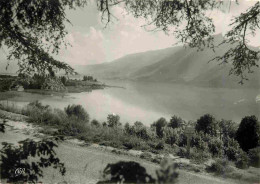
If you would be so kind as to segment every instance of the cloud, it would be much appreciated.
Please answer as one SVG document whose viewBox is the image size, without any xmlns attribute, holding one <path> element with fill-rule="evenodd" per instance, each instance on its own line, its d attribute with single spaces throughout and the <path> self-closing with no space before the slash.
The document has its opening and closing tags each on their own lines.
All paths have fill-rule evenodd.
<svg viewBox="0 0 260 184">
<path fill-rule="evenodd" d="M 104 37 L 101 31 L 96 29 L 92 27 L 90 27 L 88 32 L 85 34 L 83 34 L 77 31 L 69 33 L 66 38 L 66 40 L 70 43 L 72 47 L 68 47 L 67 50 L 62 50 L 61 54 L 62 59 L 72 65 L 78 65 L 95 64 L 99 63 L 104 62 L 105 58 L 104 41 Z"/>
</svg>

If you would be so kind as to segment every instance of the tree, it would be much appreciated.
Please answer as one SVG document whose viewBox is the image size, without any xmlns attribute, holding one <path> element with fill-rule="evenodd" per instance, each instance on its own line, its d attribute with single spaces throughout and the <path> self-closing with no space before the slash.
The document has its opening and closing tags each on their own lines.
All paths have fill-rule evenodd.
<svg viewBox="0 0 260 184">
<path fill-rule="evenodd" d="M 195 127 L 196 131 L 200 132 L 200 131 L 206 134 L 211 134 L 209 135 L 215 136 L 217 135 L 218 125 L 217 121 L 216 120 L 213 116 L 209 114 L 206 114 L 202 116 L 198 119 Z"/>
<path fill-rule="evenodd" d="M 85 0 L 36 0 L 38 1 L 30 0 L 2 0 L 0 3 L 0 47 L 5 46 L 8 48 L 9 53 L 7 59 L 9 60 L 14 59 L 18 60 L 19 69 L 19 73 L 38 73 L 44 76 L 47 72 L 52 76 L 57 69 L 65 70 L 66 73 L 73 73 L 73 69 L 67 64 L 54 59 L 53 54 L 57 54 L 62 46 L 68 46 L 64 39 L 67 33 L 65 26 L 65 22 L 69 22 L 65 15 L 65 11 L 67 8 L 72 9 L 86 5 L 87 1 Z"/>
<path fill-rule="evenodd" d="M 87 123 L 89 122 L 89 115 L 81 105 L 70 105 L 64 109 L 66 113 L 69 117 L 75 118 L 81 121 L 83 121 Z"/>
<path fill-rule="evenodd" d="M 235 138 L 236 132 L 238 128 L 237 124 L 234 122 L 230 120 L 226 120 L 222 119 L 219 123 L 219 126 L 222 134 L 224 138 L 230 137 L 231 138 Z"/>
<path fill-rule="evenodd" d="M 119 115 L 111 114 L 109 114 L 107 118 L 107 122 L 109 127 L 113 127 L 120 126 L 121 125 L 120 120 L 120 119 Z"/>
<path fill-rule="evenodd" d="M 162 117 L 162 118 L 159 119 L 151 125 L 151 126 L 155 127 L 156 133 L 156 134 L 159 138 L 163 138 L 164 132 L 164 128 L 167 124 L 167 123 L 166 119 Z"/>
<path fill-rule="evenodd" d="M 236 134 L 236 139 L 238 142 L 240 146 L 244 151 L 248 151 L 250 149 L 260 146 L 260 123 L 257 118 L 256 116 L 247 116 L 243 118 L 240 124 Z"/>
<path fill-rule="evenodd" d="M 185 123 L 184 119 L 183 121 L 182 118 L 178 117 L 174 115 L 170 120 L 169 124 L 167 125 L 170 127 L 174 129 L 174 128 L 178 128 L 184 125 Z"/>
</svg>

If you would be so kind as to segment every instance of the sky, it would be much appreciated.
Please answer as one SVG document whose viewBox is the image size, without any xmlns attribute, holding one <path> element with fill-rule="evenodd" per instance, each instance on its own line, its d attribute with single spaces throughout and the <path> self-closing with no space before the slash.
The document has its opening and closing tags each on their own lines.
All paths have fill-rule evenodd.
<svg viewBox="0 0 260 184">
<path fill-rule="evenodd" d="M 64 47 L 60 52 L 59 56 L 55 57 L 60 60 L 68 63 L 71 65 L 82 65 L 97 64 L 105 62 L 109 62 L 132 53 L 144 52 L 150 50 L 154 50 L 166 48 L 173 46 L 178 42 L 173 35 L 167 35 L 163 32 L 159 32 L 147 31 L 143 26 L 146 22 L 142 19 L 136 19 L 131 15 L 126 13 L 126 12 L 122 7 L 117 6 L 112 9 L 112 14 L 118 19 L 114 19 L 110 24 L 105 27 L 106 23 L 102 23 L 100 13 L 97 9 L 95 0 L 90 0 L 90 3 L 86 7 L 73 10 L 66 10 L 67 17 L 73 25 L 67 23 L 66 27 L 68 31 L 68 34 L 65 39 L 72 45 L 66 49 Z M 228 29 L 228 25 L 232 17 L 237 15 L 256 3 L 256 0 L 239 0 L 239 6 L 233 0 L 230 7 L 230 0 L 225 0 L 223 7 L 219 10 L 215 10 L 211 12 L 208 12 L 213 19 L 216 27 L 216 34 L 220 33 L 225 34 Z M 254 46 L 260 46 L 260 34 L 257 34 L 257 36 L 251 40 L 250 44 Z"/>
<path fill-rule="evenodd" d="M 141 19 L 136 19 L 131 15 L 126 13 L 123 8 L 118 6 L 112 9 L 112 13 L 118 20 L 114 19 L 112 23 L 105 27 L 106 23 L 102 23 L 100 14 L 97 10 L 96 5 L 92 0 L 88 5 L 89 6 L 80 9 L 67 11 L 67 16 L 73 25 L 66 25 L 69 32 L 66 38 L 72 46 L 66 49 L 63 49 L 60 54 L 60 59 L 72 65 L 80 65 L 97 64 L 105 62 L 109 62 L 128 54 L 166 48 L 173 46 L 177 41 L 173 35 L 167 35 L 162 32 L 153 32 L 145 30 L 142 26 L 145 25 L 145 20 Z M 209 13 L 213 19 L 216 26 L 216 34 L 220 33 L 224 34 L 228 29 L 228 25 L 232 17 L 237 15 L 251 6 L 257 1 L 250 0 L 240 0 L 238 5 L 233 1 L 225 1 L 222 8 Z M 260 38 L 257 34 L 258 37 L 250 40 L 252 41 L 251 45 L 258 46 L 260 45 Z"/>
</svg>

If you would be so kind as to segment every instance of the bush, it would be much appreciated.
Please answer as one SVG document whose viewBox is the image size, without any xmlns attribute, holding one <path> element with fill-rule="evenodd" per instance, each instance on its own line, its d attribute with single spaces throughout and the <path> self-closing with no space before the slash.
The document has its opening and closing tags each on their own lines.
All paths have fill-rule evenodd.
<svg viewBox="0 0 260 184">
<path fill-rule="evenodd" d="M 254 167 L 260 168 L 260 147 L 255 148 L 251 149 L 248 151 L 249 161 L 250 165 Z"/>
<path fill-rule="evenodd" d="M 224 151 L 224 147 L 223 143 L 220 139 L 216 138 L 212 138 L 208 144 L 209 150 L 212 155 L 218 157 L 223 155 Z"/>
<path fill-rule="evenodd" d="M 156 134 L 159 138 L 163 138 L 164 130 L 164 128 L 167 124 L 167 122 L 165 118 L 161 118 L 159 119 L 150 126 L 155 127 L 156 133 Z"/>
<path fill-rule="evenodd" d="M 168 123 L 168 127 L 174 128 L 173 129 L 182 127 L 185 123 L 184 119 L 183 121 L 182 118 L 178 117 L 174 115 L 170 120 L 169 125 Z"/>
<path fill-rule="evenodd" d="M 225 159 L 216 159 L 218 160 L 214 160 L 216 161 L 212 163 L 211 166 L 210 165 L 207 169 L 208 172 L 213 172 L 217 174 L 218 175 L 224 175 L 232 171 L 232 169 L 229 164 L 229 161 Z"/>
<path fill-rule="evenodd" d="M 177 129 L 169 128 L 171 127 L 167 127 L 164 129 L 164 133 L 165 141 L 166 143 L 171 145 L 175 144 L 179 141 L 179 137 Z"/>
<path fill-rule="evenodd" d="M 249 159 L 247 155 L 244 151 L 240 150 L 240 153 L 237 155 L 235 164 L 237 168 L 244 169 L 248 168 L 249 166 Z"/>
<path fill-rule="evenodd" d="M 240 148 L 238 143 L 235 139 L 231 138 L 227 138 L 224 142 L 224 153 L 228 158 L 230 160 L 234 161 L 236 160 L 237 156 L 240 152 L 241 148 Z"/>
<path fill-rule="evenodd" d="M 155 149 L 159 150 L 163 150 L 164 148 L 164 142 L 160 141 L 156 146 Z"/>
<path fill-rule="evenodd" d="M 236 139 L 240 145 L 240 146 L 243 150 L 247 152 L 250 149 L 260 146 L 260 123 L 257 118 L 256 116 L 247 116 L 243 118 L 240 124 L 236 134 Z"/>
<path fill-rule="evenodd" d="M 209 152 L 207 150 L 203 150 L 195 148 L 192 148 L 190 152 L 189 158 L 190 156 L 191 161 L 197 164 L 199 164 L 203 163 L 208 160 L 211 156 Z"/>
<path fill-rule="evenodd" d="M 81 105 L 70 105 L 68 106 L 64 109 L 64 110 L 68 116 L 68 117 L 72 117 L 77 119 L 77 120 L 86 122 L 87 124 L 89 121 L 89 116 L 87 112 L 85 110 Z"/>
<path fill-rule="evenodd" d="M 201 117 L 198 119 L 195 127 L 196 131 L 200 132 L 200 131 L 206 134 L 208 134 L 212 136 L 216 136 L 217 135 L 218 125 L 217 121 L 216 120 L 213 116 L 209 114 L 205 114 L 205 115 Z"/>
<path fill-rule="evenodd" d="M 177 150 L 177 155 L 183 158 L 185 158 L 187 155 L 187 149 L 183 147 L 180 147 L 178 151 Z"/>
<path fill-rule="evenodd" d="M 91 125 L 95 127 L 101 127 L 101 125 L 99 121 L 95 119 L 94 118 L 91 122 Z"/>
<path fill-rule="evenodd" d="M 192 136 L 191 141 L 191 145 L 192 147 L 196 147 L 197 149 L 204 150 L 208 150 L 208 146 L 207 142 L 210 142 L 208 141 L 204 141 L 204 139 L 202 139 L 206 136 L 201 133 L 197 133 L 197 132 Z"/>
<path fill-rule="evenodd" d="M 233 138 L 235 138 L 236 132 L 238 128 L 237 124 L 234 122 L 230 120 L 226 120 L 222 119 L 219 123 L 219 126 L 221 130 L 222 134 L 224 138 L 224 139 L 228 137 Z"/>
</svg>

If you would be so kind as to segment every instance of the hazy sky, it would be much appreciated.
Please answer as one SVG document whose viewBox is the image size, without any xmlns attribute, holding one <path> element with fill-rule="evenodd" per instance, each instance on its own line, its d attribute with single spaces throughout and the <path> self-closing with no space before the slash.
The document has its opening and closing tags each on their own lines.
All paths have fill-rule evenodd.
<svg viewBox="0 0 260 184">
<path fill-rule="evenodd" d="M 105 23 L 102 23 L 100 14 L 97 10 L 95 0 L 90 0 L 91 2 L 84 8 L 65 11 L 67 12 L 67 16 L 73 25 L 68 24 L 67 27 L 69 33 L 66 38 L 72 46 L 66 49 L 62 49 L 58 58 L 59 59 L 73 65 L 79 65 L 94 64 L 111 61 L 118 58 L 131 53 L 142 52 L 149 50 L 161 49 L 173 46 L 177 42 L 173 35 L 168 36 L 161 32 L 155 32 L 147 31 L 141 26 L 145 25 L 145 21 L 141 19 L 136 19 L 132 16 L 126 13 L 122 8 L 118 6 L 112 9 L 112 12 L 118 20 L 114 20 L 105 28 Z M 217 10 L 209 13 L 216 25 L 216 33 L 225 33 L 228 25 L 232 16 L 237 15 L 242 11 L 245 11 L 250 6 L 257 2 L 254 0 L 239 0 L 240 5 L 237 5 L 233 0 L 229 9 L 230 1 L 227 0 L 221 10 Z M 252 41 L 251 45 L 260 46 L 260 38 L 259 34 Z M 2 52 L 0 55 L 4 55 Z"/>
<path fill-rule="evenodd" d="M 145 24 L 144 20 L 134 18 L 125 12 L 121 7 L 117 7 L 112 10 L 113 14 L 119 19 L 115 20 L 104 29 L 105 24 L 101 22 L 100 13 L 97 11 L 96 4 L 92 2 L 85 8 L 75 10 L 67 11 L 67 15 L 74 26 L 68 25 L 67 27 L 69 31 L 67 38 L 73 47 L 67 49 L 61 52 L 61 59 L 71 64 L 79 65 L 80 64 L 93 64 L 111 61 L 115 59 L 131 53 L 142 52 L 150 50 L 166 48 L 172 46 L 176 41 L 173 35 L 168 36 L 161 32 L 151 32 L 147 31 L 141 26 Z M 213 18 L 216 24 L 216 29 L 217 33 L 225 33 L 231 17 L 238 14 L 242 11 L 246 10 L 249 6 L 254 4 L 256 2 L 243 0 L 238 7 L 233 1 L 229 9 L 229 1 L 225 2 L 222 10 L 210 12 L 211 17 Z M 258 36 L 252 44 L 255 45 L 260 44 Z"/>
</svg>

